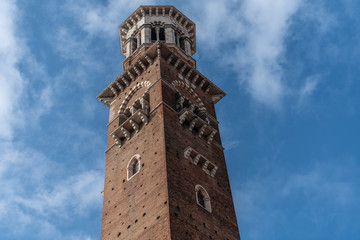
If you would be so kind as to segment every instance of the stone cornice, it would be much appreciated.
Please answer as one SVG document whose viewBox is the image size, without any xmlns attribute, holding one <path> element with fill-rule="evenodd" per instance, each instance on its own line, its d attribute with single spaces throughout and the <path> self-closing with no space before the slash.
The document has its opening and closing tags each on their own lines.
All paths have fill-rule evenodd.
<svg viewBox="0 0 360 240">
<path fill-rule="evenodd" d="M 203 75 L 194 67 L 188 64 L 188 56 L 184 56 L 181 51 L 174 51 L 169 48 L 168 44 L 162 44 L 162 58 L 166 60 L 168 64 L 172 65 L 174 67 L 179 71 L 178 78 L 182 80 L 194 89 L 198 88 L 202 90 L 205 94 L 209 94 L 213 102 L 216 103 L 222 98 L 226 95 L 222 90 L 209 80 Z"/>
<path fill-rule="evenodd" d="M 147 68 L 153 64 L 155 58 L 157 57 L 156 52 L 156 44 L 153 44 L 149 49 L 140 56 L 139 56 L 137 60 L 132 63 L 126 70 L 111 83 L 97 96 L 97 99 L 105 104 L 105 105 L 110 106 L 112 99 L 118 95 L 123 91 L 129 86 L 131 82 L 135 81 L 137 77 L 139 77 Z"/>
<path fill-rule="evenodd" d="M 133 81 L 145 71 L 148 67 L 152 65 L 155 59 L 160 56 L 179 71 L 178 78 L 183 81 L 194 89 L 199 88 L 206 94 L 210 95 L 213 102 L 216 103 L 226 95 L 222 90 L 209 80 L 196 69 L 196 61 L 192 58 L 183 53 L 179 47 L 173 44 L 162 43 L 160 42 L 156 42 L 148 46 L 150 47 L 140 56 L 118 77 L 101 92 L 97 97 L 97 99 L 109 107 L 112 99 L 126 89 L 130 84 Z M 190 66 L 189 62 L 193 63 Z"/>
</svg>

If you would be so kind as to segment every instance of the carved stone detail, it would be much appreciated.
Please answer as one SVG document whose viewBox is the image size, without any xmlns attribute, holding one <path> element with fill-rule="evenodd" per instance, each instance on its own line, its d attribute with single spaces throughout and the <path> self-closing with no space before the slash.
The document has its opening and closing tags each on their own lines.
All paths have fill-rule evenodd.
<svg viewBox="0 0 360 240">
<path fill-rule="evenodd" d="M 193 164 L 195 165 L 199 165 L 204 172 L 212 177 L 215 177 L 216 172 L 218 168 L 213 162 L 209 160 L 204 156 L 196 151 L 192 148 L 191 147 L 187 147 L 184 151 L 184 157 Z"/>
</svg>

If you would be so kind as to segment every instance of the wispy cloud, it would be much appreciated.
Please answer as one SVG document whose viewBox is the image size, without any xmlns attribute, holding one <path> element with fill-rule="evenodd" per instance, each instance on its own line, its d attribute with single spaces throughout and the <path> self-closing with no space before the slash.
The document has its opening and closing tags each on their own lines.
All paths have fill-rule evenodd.
<svg viewBox="0 0 360 240">
<path fill-rule="evenodd" d="M 267 235 L 274 239 L 286 236 L 280 235 L 282 225 L 286 223 L 291 223 L 295 227 L 299 219 L 304 219 L 308 222 L 309 226 L 301 226 L 305 228 L 316 226 L 317 229 L 321 229 L 331 223 L 332 219 L 337 218 L 344 218 L 343 213 L 352 209 L 356 204 L 359 198 L 357 188 L 353 181 L 353 177 L 358 176 L 358 170 L 352 168 L 351 161 L 344 159 L 342 163 L 328 162 L 316 162 L 305 171 L 306 166 L 302 170 L 295 173 L 281 173 L 277 172 L 266 176 L 263 175 L 259 178 L 252 178 L 241 184 L 241 189 L 234 190 L 234 198 L 238 213 L 240 225 L 251 227 L 261 222 L 262 227 L 260 232 L 258 228 L 243 229 L 249 239 L 264 239 Z M 288 208 L 284 208 L 284 203 Z"/>
<path fill-rule="evenodd" d="M 0 150 L 0 180 L 4 186 L 0 190 L 0 217 L 3 227 L 10 226 L 15 223 L 21 228 L 25 229 L 30 228 L 34 228 L 43 231 L 46 236 L 40 239 L 48 239 L 49 235 L 45 234 L 46 229 L 50 228 L 52 233 L 57 227 L 50 222 L 53 217 L 66 219 L 75 214 L 81 215 L 85 214 L 96 206 L 100 208 L 102 199 L 100 193 L 102 189 L 103 181 L 103 175 L 98 171 L 82 171 L 76 174 L 67 176 L 61 166 L 57 163 L 52 161 L 40 153 L 30 149 L 18 149 L 18 145 L 14 146 L 10 144 L 3 144 Z M 19 235 L 24 234 L 18 229 L 14 229 Z M 59 179 L 59 173 L 63 178 Z"/>
<path fill-rule="evenodd" d="M 319 33 L 319 37 L 337 25 L 337 18 L 327 11 L 323 1 L 311 2 L 304 0 L 294 0 L 290 1 L 284 0 L 267 1 L 261 0 L 250 0 L 240 1 L 236 0 L 224 1 L 208 0 L 210 1 L 194 1 L 189 4 L 182 4 L 181 8 L 188 12 L 197 12 L 192 16 L 197 25 L 197 34 L 198 46 L 212 51 L 202 51 L 206 58 L 211 58 L 222 66 L 223 70 L 232 70 L 241 88 L 246 90 L 254 101 L 271 109 L 279 110 L 283 107 L 286 100 L 296 101 L 298 93 L 303 86 L 294 84 L 294 79 L 289 79 L 288 71 L 285 67 L 289 60 L 287 59 L 288 39 L 294 37 L 289 34 L 295 34 L 293 27 L 294 21 L 308 23 L 317 26 L 315 30 Z"/>
<path fill-rule="evenodd" d="M 0 57 L 2 61 L 0 67 L 0 181 L 3 185 L 0 189 L 0 220 L 2 229 L 10 229 L 7 233 L 19 237 L 26 235 L 30 233 L 39 239 L 90 239 L 89 236 L 80 233 L 75 235 L 61 233 L 59 226 L 54 223 L 53 219 L 63 218 L 65 219 L 74 214 L 78 216 L 85 215 L 91 210 L 100 209 L 102 199 L 100 193 L 103 182 L 103 176 L 100 171 L 84 168 L 73 174 L 66 173 L 63 166 L 47 156 L 46 151 L 40 151 L 30 144 L 26 144 L 23 140 L 27 133 L 24 127 L 28 127 L 28 131 L 35 132 L 33 126 L 39 126 L 39 118 L 50 111 L 56 97 L 53 84 L 45 66 L 36 60 L 26 42 L 26 35 L 20 37 L 18 34 L 22 25 L 21 13 L 18 9 L 15 1 L 0 1 Z M 41 132 L 33 135 L 34 139 L 44 137 Z"/>
<path fill-rule="evenodd" d="M 20 116 L 19 107 L 19 102 L 23 89 L 24 80 L 19 70 L 17 65 L 23 56 L 22 46 L 23 44 L 16 35 L 17 29 L 18 13 L 17 8 L 13 1 L 1 1 L 0 6 L 0 60 L 1 58 L 0 72 L 0 138 L 10 139 L 13 135 L 12 127 L 19 123 L 18 118 Z"/>
<path fill-rule="evenodd" d="M 94 35 L 105 34 L 105 36 L 118 36 L 117 29 L 119 24 L 123 21 L 134 11 L 141 5 L 146 5 L 153 4 L 157 1 L 148 0 L 150 1 L 140 0 L 127 1 L 125 0 L 111 0 L 105 4 L 96 3 L 82 0 L 75 3 L 71 1 L 67 3 L 67 7 L 76 17 L 81 27 L 89 34 Z"/>
<path fill-rule="evenodd" d="M 281 107 L 283 97 L 287 94 L 287 87 L 286 82 L 283 78 L 283 70 L 281 64 L 285 48 L 285 40 L 292 18 L 301 7 L 301 0 L 296 0 L 292 1 L 280 0 L 273 1 L 253 0 L 238 1 L 234 0 L 230 1 L 200 1 L 192 3 L 191 7 L 202 13 L 198 18 L 198 38 L 200 45 L 214 49 L 211 53 L 220 58 L 219 62 L 231 67 L 236 74 L 240 85 L 246 88 L 255 101 L 275 109 Z"/>
<path fill-rule="evenodd" d="M 313 94 L 317 87 L 320 81 L 320 76 L 318 75 L 313 75 L 315 76 L 311 76 L 305 79 L 305 83 L 304 84 L 299 90 L 299 96 L 298 105 L 301 105 Z"/>
<path fill-rule="evenodd" d="M 238 57 L 241 59 L 242 69 L 247 77 L 244 79 L 240 78 L 240 82 L 246 82 L 251 95 L 259 102 L 275 108 L 279 107 L 282 103 L 282 99 L 286 93 L 286 83 L 283 78 L 283 70 L 281 66 L 281 62 L 285 47 L 284 43 L 287 31 L 291 22 L 291 17 L 300 9 L 300 1 L 287 1 L 283 0 L 269 1 L 263 1 L 259 0 L 253 1 L 244 1 L 242 12 L 244 16 L 245 24 L 245 45 L 237 49 Z"/>
<path fill-rule="evenodd" d="M 225 66 L 231 67 L 235 74 L 240 86 L 245 88 L 255 101 L 273 109 L 281 109 L 284 98 L 294 92 L 288 85 L 288 80 L 284 78 L 284 70 L 282 66 L 286 49 L 285 41 L 294 16 L 305 7 L 310 10 L 315 9 L 315 5 L 305 4 L 305 0 L 294 0 L 290 1 L 282 0 L 269 1 L 259 0 L 246 0 L 241 2 L 237 0 L 225 1 L 208 0 L 210 1 L 193 1 L 180 4 L 179 9 L 185 12 L 196 12 L 194 20 L 197 24 L 197 37 L 201 47 L 213 49 L 210 55 Z M 161 1 L 133 1 L 126 4 L 127 8 L 123 7 L 126 2 L 110 0 L 107 4 L 80 1 L 75 4 L 67 4 L 67 8 L 74 16 L 79 26 L 91 36 L 99 35 L 108 36 L 117 36 L 117 26 L 133 11 L 141 4 L 148 4 L 161 3 Z M 325 17 L 328 17 L 323 10 L 321 15 L 307 13 L 307 17 L 315 20 L 321 23 L 322 28 L 327 29 Z"/>
</svg>

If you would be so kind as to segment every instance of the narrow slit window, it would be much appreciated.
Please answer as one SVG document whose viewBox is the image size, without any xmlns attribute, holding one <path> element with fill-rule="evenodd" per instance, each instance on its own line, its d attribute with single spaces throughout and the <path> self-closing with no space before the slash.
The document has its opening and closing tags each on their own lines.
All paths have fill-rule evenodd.
<svg viewBox="0 0 360 240">
<path fill-rule="evenodd" d="M 165 41 L 165 33 L 164 28 L 160 28 L 159 36 L 159 40 L 161 41 Z"/>
<path fill-rule="evenodd" d="M 155 28 L 151 28 L 151 41 L 154 42 L 157 40 L 156 33 L 156 29 Z"/>
</svg>

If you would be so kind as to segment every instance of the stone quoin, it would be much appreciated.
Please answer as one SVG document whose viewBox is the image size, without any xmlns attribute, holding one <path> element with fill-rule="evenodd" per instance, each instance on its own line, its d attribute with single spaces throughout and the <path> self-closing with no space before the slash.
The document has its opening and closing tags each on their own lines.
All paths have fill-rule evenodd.
<svg viewBox="0 0 360 240">
<path fill-rule="evenodd" d="M 196 61 L 191 57 L 196 51 L 196 25 L 173 6 L 141 6 L 119 27 L 121 50 L 126 59 L 123 63 L 123 72 L 96 98 L 109 107 L 108 135 L 106 155 L 105 182 L 103 196 L 103 209 L 101 235 L 102 240 L 124 239 L 129 240 L 202 240 L 208 239 L 231 240 L 240 239 L 233 202 L 215 110 L 215 104 L 226 94 L 196 69 Z"/>
</svg>

